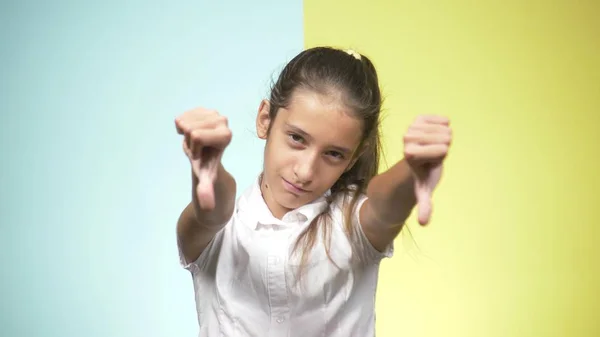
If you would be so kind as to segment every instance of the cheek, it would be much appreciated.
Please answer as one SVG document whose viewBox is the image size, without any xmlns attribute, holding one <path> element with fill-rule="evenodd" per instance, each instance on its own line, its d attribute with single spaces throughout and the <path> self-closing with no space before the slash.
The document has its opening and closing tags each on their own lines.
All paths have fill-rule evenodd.
<svg viewBox="0 0 600 337">
<path fill-rule="evenodd" d="M 265 150 L 264 161 L 264 166 L 272 171 L 280 171 L 293 164 L 295 160 L 295 156 L 293 152 L 287 147 L 285 143 L 276 141 L 272 141 L 268 142 Z"/>
</svg>

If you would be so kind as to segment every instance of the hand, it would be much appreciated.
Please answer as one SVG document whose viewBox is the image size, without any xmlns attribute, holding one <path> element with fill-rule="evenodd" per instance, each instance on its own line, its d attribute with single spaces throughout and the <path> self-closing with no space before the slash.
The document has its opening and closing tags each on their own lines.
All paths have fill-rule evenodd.
<svg viewBox="0 0 600 337">
<path fill-rule="evenodd" d="M 447 155 L 452 139 L 452 133 L 449 124 L 449 119 L 439 116 L 424 115 L 418 117 L 411 125 L 404 137 L 404 155 L 413 173 L 415 180 L 415 191 L 417 200 L 418 216 L 418 220 L 421 225 L 427 224 L 430 220 L 432 209 L 432 205 L 431 200 L 433 191 L 439 182 L 442 174 L 442 164 Z"/>
<path fill-rule="evenodd" d="M 184 136 L 183 147 L 185 153 L 190 160 L 193 172 L 198 180 L 198 184 L 196 187 L 196 196 L 201 210 L 211 210 L 215 208 L 215 201 L 214 184 L 216 180 L 219 167 L 224 149 L 228 146 L 232 138 L 232 133 L 228 126 L 227 117 L 218 114 L 215 110 L 207 110 L 202 108 L 198 108 L 189 111 L 177 117 L 175 121 L 177 132 Z"/>
</svg>

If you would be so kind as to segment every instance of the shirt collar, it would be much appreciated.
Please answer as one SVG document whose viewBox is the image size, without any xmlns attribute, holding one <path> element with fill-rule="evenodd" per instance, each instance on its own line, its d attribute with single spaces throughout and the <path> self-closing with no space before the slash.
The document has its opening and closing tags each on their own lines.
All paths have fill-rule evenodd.
<svg viewBox="0 0 600 337">
<path fill-rule="evenodd" d="M 327 205 L 326 197 L 330 195 L 330 191 L 327 191 L 324 195 L 309 203 L 289 212 L 281 219 L 277 219 L 271 212 L 265 202 L 260 189 L 260 174 L 240 199 L 240 209 L 244 214 L 244 222 L 252 229 L 257 229 L 258 226 L 268 226 L 286 227 L 293 223 L 303 223 L 311 221 L 317 216 L 324 211 Z"/>
</svg>

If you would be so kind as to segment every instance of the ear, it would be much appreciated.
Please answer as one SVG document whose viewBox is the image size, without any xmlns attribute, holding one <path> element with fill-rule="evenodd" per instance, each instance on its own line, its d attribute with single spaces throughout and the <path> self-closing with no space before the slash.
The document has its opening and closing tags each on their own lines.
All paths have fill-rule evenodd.
<svg viewBox="0 0 600 337">
<path fill-rule="evenodd" d="M 267 139 L 269 127 L 271 120 L 269 115 L 270 107 L 270 103 L 267 99 L 263 99 L 260 104 L 256 120 L 256 126 L 258 137 L 261 139 Z"/>
</svg>

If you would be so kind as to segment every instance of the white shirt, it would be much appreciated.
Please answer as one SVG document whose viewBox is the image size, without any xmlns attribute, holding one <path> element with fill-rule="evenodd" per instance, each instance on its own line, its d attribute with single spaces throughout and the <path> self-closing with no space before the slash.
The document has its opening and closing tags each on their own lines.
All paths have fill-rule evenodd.
<svg viewBox="0 0 600 337">
<path fill-rule="evenodd" d="M 392 244 L 383 252 L 377 251 L 365 237 L 358 220 L 358 210 L 367 197 L 362 195 L 353 215 L 354 239 L 350 241 L 344 231 L 342 203 L 341 198 L 332 202 L 331 235 L 330 254 L 337 266 L 331 263 L 326 254 L 321 231 L 299 282 L 295 280 L 301 254 L 290 254 L 298 236 L 327 205 L 324 197 L 287 213 L 281 221 L 274 217 L 264 202 L 258 180 L 237 200 L 233 216 L 222 230 L 218 233 L 196 261 L 189 263 L 182 258 L 181 262 L 193 276 L 200 337 L 236 336 L 270 337 L 345 337 L 354 336 L 367 337 L 375 335 L 375 297 L 380 260 L 393 254 Z"/>
</svg>

